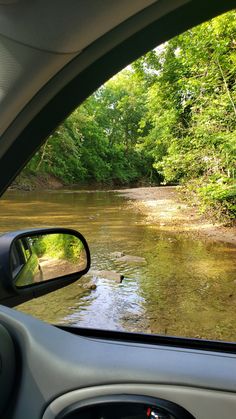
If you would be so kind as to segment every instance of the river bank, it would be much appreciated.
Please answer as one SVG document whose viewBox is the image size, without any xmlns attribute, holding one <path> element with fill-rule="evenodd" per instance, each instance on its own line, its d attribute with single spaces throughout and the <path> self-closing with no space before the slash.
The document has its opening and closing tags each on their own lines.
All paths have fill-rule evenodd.
<svg viewBox="0 0 236 419">
<path fill-rule="evenodd" d="M 43 174 L 37 175 L 28 173 L 26 174 L 23 172 L 15 179 L 9 188 L 9 190 L 31 191 L 44 190 L 54 190 L 61 189 L 66 186 L 56 177 L 52 175 L 47 174 Z"/>
<path fill-rule="evenodd" d="M 136 211 L 145 215 L 145 224 L 155 224 L 161 230 L 188 234 L 192 234 L 203 237 L 236 245 L 236 227 L 226 227 L 219 223 L 213 223 L 200 214 L 197 209 L 185 203 L 181 198 L 177 187 L 173 186 L 154 186 L 150 187 L 137 187 L 122 189 L 113 189 L 111 190 L 129 199 L 129 205 Z M 43 176 L 24 176 L 20 175 L 12 185 L 10 189 L 13 190 L 31 191 L 38 190 L 63 190 L 65 187 L 57 178 L 51 175 Z M 89 188 L 81 185 L 77 189 L 84 190 L 96 190 L 100 189 L 109 191 L 109 187 L 105 188 L 98 184 Z"/>
<path fill-rule="evenodd" d="M 130 199 L 129 204 L 137 211 L 145 215 L 146 216 L 145 223 L 148 224 L 156 224 L 160 230 L 170 231 L 174 231 L 179 233 L 192 234 L 196 236 L 201 236 L 213 240 L 236 244 L 236 227 L 225 227 L 220 224 L 214 224 L 199 214 L 196 208 L 191 207 L 181 200 L 177 187 L 167 186 L 164 187 L 144 187 L 129 189 L 117 190 L 116 192 Z"/>
<path fill-rule="evenodd" d="M 21 305 L 18 309 L 54 324 L 68 324 L 91 328 L 172 335 L 211 339 L 236 340 L 234 325 L 236 321 L 235 305 L 236 297 L 235 273 L 236 269 L 235 254 L 236 246 L 199 233 L 199 225 L 194 224 L 195 216 L 185 203 L 178 201 L 175 188 L 165 187 L 161 188 L 137 188 L 129 190 L 98 190 L 64 189 L 58 191 L 46 190 L 28 192 L 12 191 L 2 200 L 0 222 L 0 232 L 40 227 L 57 226 L 76 229 L 84 235 L 90 247 L 92 258 L 91 274 L 69 286 Z"/>
</svg>

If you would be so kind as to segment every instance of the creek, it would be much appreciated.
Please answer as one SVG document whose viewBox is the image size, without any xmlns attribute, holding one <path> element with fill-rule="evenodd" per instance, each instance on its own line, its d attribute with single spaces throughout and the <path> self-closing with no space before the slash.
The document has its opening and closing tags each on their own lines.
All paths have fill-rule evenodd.
<svg viewBox="0 0 236 419">
<path fill-rule="evenodd" d="M 236 341 L 236 246 L 224 243 L 196 237 L 190 234 L 165 231 L 154 224 L 147 223 L 145 216 L 134 211 L 126 198 L 112 191 L 93 191 L 59 190 L 61 191 L 34 192 L 8 191 L 1 200 L 0 215 L 0 232 L 33 227 L 41 227 L 58 226 L 75 228 L 86 237 L 91 251 L 93 271 L 114 271 L 125 276 L 121 285 L 104 274 L 88 275 L 70 286 L 21 305 L 16 308 L 41 319 L 56 324 L 70 324 L 86 327 L 154 333 L 171 335 Z M 117 252 L 127 255 L 142 257 L 146 261 L 123 260 L 117 257 Z M 96 285 L 96 289 L 92 290 L 85 285 L 92 280 Z"/>
</svg>

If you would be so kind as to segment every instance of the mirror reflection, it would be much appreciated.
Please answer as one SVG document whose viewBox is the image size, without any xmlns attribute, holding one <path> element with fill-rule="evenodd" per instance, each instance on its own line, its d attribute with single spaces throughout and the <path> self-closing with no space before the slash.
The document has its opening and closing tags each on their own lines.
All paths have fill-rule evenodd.
<svg viewBox="0 0 236 419">
<path fill-rule="evenodd" d="M 71 234 L 57 233 L 49 233 L 51 234 L 31 235 L 17 239 L 12 246 L 10 258 L 12 274 L 14 282 L 17 287 L 23 287 L 38 282 L 45 281 L 71 274 L 81 272 L 86 269 L 88 261 L 86 251 L 82 242 L 79 238 Z"/>
</svg>

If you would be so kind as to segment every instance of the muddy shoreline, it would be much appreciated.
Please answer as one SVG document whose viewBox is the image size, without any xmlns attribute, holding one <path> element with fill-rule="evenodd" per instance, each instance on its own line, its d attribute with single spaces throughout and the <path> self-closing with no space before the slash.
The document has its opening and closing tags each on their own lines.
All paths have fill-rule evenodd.
<svg viewBox="0 0 236 419">
<path fill-rule="evenodd" d="M 164 187 L 143 187 L 131 189 L 116 190 L 116 192 L 125 197 L 129 198 L 129 205 L 139 212 L 146 216 L 145 223 L 148 224 L 155 224 L 161 230 L 170 231 L 198 236 L 208 239 L 230 243 L 236 246 L 236 227 L 225 227 L 220 224 L 214 224 L 200 215 L 195 208 L 191 207 L 181 200 L 176 187 L 168 186 Z"/>
<path fill-rule="evenodd" d="M 89 188 L 74 185 L 71 189 L 80 190 L 84 192 L 89 192 L 102 190 L 115 192 L 120 195 L 128 198 L 130 207 L 135 211 L 139 212 L 145 216 L 145 224 L 155 225 L 158 229 L 166 231 L 171 231 L 191 235 L 200 236 L 203 238 L 232 244 L 236 246 L 236 226 L 232 227 L 226 227 L 221 224 L 210 221 L 198 213 L 197 209 L 183 202 L 176 186 L 168 186 L 136 187 L 123 189 L 105 188 L 100 185 L 93 185 Z M 66 186 L 61 184 L 55 177 L 51 176 L 46 179 L 42 178 L 37 180 L 37 184 L 24 185 L 15 183 L 7 190 L 11 191 L 18 190 L 26 192 L 30 192 L 36 190 L 65 190 Z"/>
</svg>

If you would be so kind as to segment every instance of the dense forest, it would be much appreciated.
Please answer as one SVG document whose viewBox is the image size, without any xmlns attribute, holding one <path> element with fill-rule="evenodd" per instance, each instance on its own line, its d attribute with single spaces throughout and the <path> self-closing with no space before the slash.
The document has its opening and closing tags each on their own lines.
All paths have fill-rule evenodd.
<svg viewBox="0 0 236 419">
<path fill-rule="evenodd" d="M 224 214 L 230 219 L 234 219 L 236 215 L 236 34 L 236 12 L 233 11 L 188 31 L 151 51 L 118 74 L 99 89 L 62 124 L 50 137 L 25 168 L 23 176 L 53 175 L 66 184 L 91 185 L 97 183 L 112 186 L 130 185 L 179 184 L 200 204 L 203 211 L 210 208 L 214 215 Z"/>
</svg>

